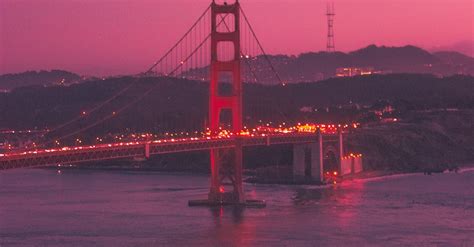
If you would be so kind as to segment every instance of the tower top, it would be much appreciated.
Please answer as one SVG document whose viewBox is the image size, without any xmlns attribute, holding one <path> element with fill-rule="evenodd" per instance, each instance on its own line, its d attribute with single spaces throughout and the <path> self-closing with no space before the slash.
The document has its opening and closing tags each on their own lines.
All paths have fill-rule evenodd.
<svg viewBox="0 0 474 247">
<path fill-rule="evenodd" d="M 335 17 L 334 3 L 327 3 L 327 10 L 326 12 L 328 29 L 327 36 L 327 46 L 326 48 L 327 52 L 335 52 L 334 32 L 334 15 Z"/>
<path fill-rule="evenodd" d="M 224 4 L 222 5 L 229 5 L 226 0 L 225 2 L 224 0 Z M 239 3 L 239 0 L 235 0 L 235 3 L 233 4 Z M 216 4 L 215 0 L 212 0 L 212 3 L 215 4 Z"/>
<path fill-rule="evenodd" d="M 335 16 L 335 14 L 334 3 L 327 3 L 327 10 L 326 15 L 329 16 Z"/>
</svg>

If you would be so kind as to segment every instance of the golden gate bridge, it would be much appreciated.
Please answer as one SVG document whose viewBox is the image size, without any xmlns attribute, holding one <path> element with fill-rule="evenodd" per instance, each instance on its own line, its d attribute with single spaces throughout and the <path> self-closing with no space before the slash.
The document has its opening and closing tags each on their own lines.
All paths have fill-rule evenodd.
<svg viewBox="0 0 474 247">
<path fill-rule="evenodd" d="M 0 169 L 72 164 L 93 161 L 141 157 L 148 158 L 152 155 L 183 152 L 210 150 L 211 183 L 208 198 L 196 204 L 216 205 L 235 204 L 244 205 L 250 202 L 245 196 L 242 183 L 243 157 L 243 147 L 289 144 L 294 145 L 293 170 L 295 176 L 309 176 L 318 181 L 323 180 L 323 157 L 326 151 L 323 142 L 335 153 L 339 163 L 339 171 L 343 172 L 344 151 L 342 134 L 347 130 L 358 127 L 354 124 L 327 125 L 323 124 L 304 124 L 275 128 L 248 128 L 243 125 L 242 88 L 244 82 L 258 82 L 256 71 L 251 65 L 251 60 L 257 56 L 263 56 L 273 72 L 274 80 L 285 86 L 265 52 L 239 2 L 218 4 L 214 0 L 184 35 L 170 49 L 147 70 L 134 76 L 133 81 L 93 107 L 64 123 L 48 130 L 43 141 L 30 150 L 18 150 L 0 154 Z M 167 138 L 122 142 L 56 147 L 59 141 L 78 135 L 115 117 L 151 94 L 155 86 L 151 86 L 139 95 L 111 111 L 105 106 L 112 105 L 122 96 L 136 86 L 141 78 L 156 77 L 165 79 L 180 78 L 209 81 L 209 106 L 208 127 L 204 135 L 181 138 Z M 92 122 L 75 129 L 68 129 L 77 122 L 89 118 Z M 54 135 L 62 132 L 67 132 L 59 136 Z"/>
</svg>

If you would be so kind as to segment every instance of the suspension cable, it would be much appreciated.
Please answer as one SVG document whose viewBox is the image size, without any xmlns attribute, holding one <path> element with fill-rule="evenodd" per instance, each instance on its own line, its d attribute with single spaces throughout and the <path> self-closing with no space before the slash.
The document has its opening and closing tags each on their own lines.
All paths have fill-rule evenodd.
<svg viewBox="0 0 474 247">
<path fill-rule="evenodd" d="M 241 6 L 240 9 L 240 10 L 244 18 L 244 19 L 248 26 L 251 33 L 255 39 L 265 59 L 268 63 L 271 69 L 279 81 L 281 85 L 285 86 L 286 85 L 281 78 L 277 72 L 268 56 L 265 51 L 258 38 L 257 37 L 255 32 L 246 15 Z"/>
<path fill-rule="evenodd" d="M 170 49 L 157 61 L 145 72 L 144 72 L 145 74 L 151 71 L 167 56 L 176 48 L 197 25 L 204 17 L 210 9 L 212 5 L 209 5 L 203 13 L 193 25 L 187 31 L 175 44 L 171 49 Z"/>
<path fill-rule="evenodd" d="M 149 68 L 149 69 L 142 73 L 140 73 L 137 75 L 143 74 L 147 74 L 151 72 L 155 67 L 163 61 L 165 57 L 171 53 L 187 36 L 207 14 L 211 7 L 211 5 L 209 5 L 199 17 L 197 21 L 193 23 L 193 24 L 171 49 Z M 133 86 L 133 83 L 131 83 L 115 94 L 91 109 L 86 111 L 86 115 L 91 113 L 94 112 L 124 93 L 125 92 Z M 56 131 L 74 122 L 83 118 L 85 114 L 82 114 L 75 118 L 52 129 L 47 132 L 51 132 Z"/>
<path fill-rule="evenodd" d="M 120 108 L 112 113 L 113 114 L 108 115 L 101 119 L 78 130 L 71 133 L 69 133 L 58 138 L 54 138 L 54 139 L 59 140 L 61 140 L 72 136 L 87 130 L 96 126 L 117 115 L 136 103 L 143 99 L 160 84 L 155 84 L 141 95 L 129 103 Z M 193 52 L 193 53 L 188 56 L 184 62 L 184 63 L 179 63 L 177 67 L 176 67 L 172 70 L 170 74 L 172 74 L 179 70 L 183 65 L 185 63 L 207 42 L 211 36 L 211 34 L 208 34 L 207 36 L 199 45 Z M 44 143 L 43 146 L 54 142 L 56 140 L 52 140 L 52 141 Z M 221 25 L 223 21 L 220 21 L 217 25 L 217 26 Z"/>
<path fill-rule="evenodd" d="M 46 134 L 53 133 L 67 126 L 80 120 L 85 118 L 103 107 L 129 90 L 138 80 L 136 79 L 130 83 L 119 91 L 99 104 L 92 108 L 85 111 L 78 116 L 64 123 L 57 126 L 52 129 L 48 130 Z M 181 38 L 175 44 L 172 48 L 168 50 L 165 54 L 147 70 L 145 72 L 136 74 L 135 76 L 146 75 L 155 69 L 157 65 L 162 63 L 162 62 L 195 28 L 207 14 L 212 6 L 210 4 L 199 17 Z"/>
</svg>

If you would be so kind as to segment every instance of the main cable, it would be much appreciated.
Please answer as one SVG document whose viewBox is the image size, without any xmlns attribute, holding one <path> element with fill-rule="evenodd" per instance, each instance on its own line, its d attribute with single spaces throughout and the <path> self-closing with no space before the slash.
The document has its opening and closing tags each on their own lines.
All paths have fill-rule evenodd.
<svg viewBox="0 0 474 247">
<path fill-rule="evenodd" d="M 64 135 L 49 142 L 43 144 L 43 146 L 72 136 L 87 130 L 100 124 L 111 118 L 116 116 L 134 104 L 138 102 L 144 98 L 160 84 L 156 84 L 150 88 L 141 95 L 134 100 L 115 111 L 111 114 L 101 119 L 78 130 L 68 134 Z M 173 69 L 170 73 L 171 75 L 175 73 L 177 71 L 201 48 L 207 41 L 211 37 L 211 33 L 207 35 L 207 36 L 189 56 L 183 61 L 185 63 L 179 63 L 178 66 Z M 221 25 L 223 21 L 222 21 L 217 24 L 217 26 Z"/>
</svg>

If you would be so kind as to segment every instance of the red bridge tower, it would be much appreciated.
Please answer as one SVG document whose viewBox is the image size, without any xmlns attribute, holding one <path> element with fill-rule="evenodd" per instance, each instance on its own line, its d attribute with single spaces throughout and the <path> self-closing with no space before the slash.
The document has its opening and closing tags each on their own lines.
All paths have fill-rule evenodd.
<svg viewBox="0 0 474 247">
<path fill-rule="evenodd" d="M 242 92 L 240 50 L 240 6 L 238 0 L 233 4 L 227 4 L 221 5 L 213 2 L 211 6 L 211 52 L 210 75 L 209 108 L 209 118 L 210 130 L 215 133 L 219 131 L 223 111 L 230 111 L 232 120 L 232 129 L 234 133 L 239 133 L 242 129 Z M 245 201 L 242 184 L 242 147 L 241 143 L 238 139 L 236 146 L 233 150 L 211 149 L 210 153 L 211 171 L 211 186 L 208 198 L 210 202 L 221 203 L 244 203 Z M 229 46 L 233 46 L 233 56 L 225 61 L 221 61 L 218 47 L 224 43 Z M 224 76 L 231 77 L 231 93 L 222 94 L 220 88 L 224 80 L 229 79 Z M 223 33 L 222 28 L 218 29 L 219 25 L 225 25 L 228 29 Z M 231 27 L 225 21 L 230 19 Z"/>
</svg>

